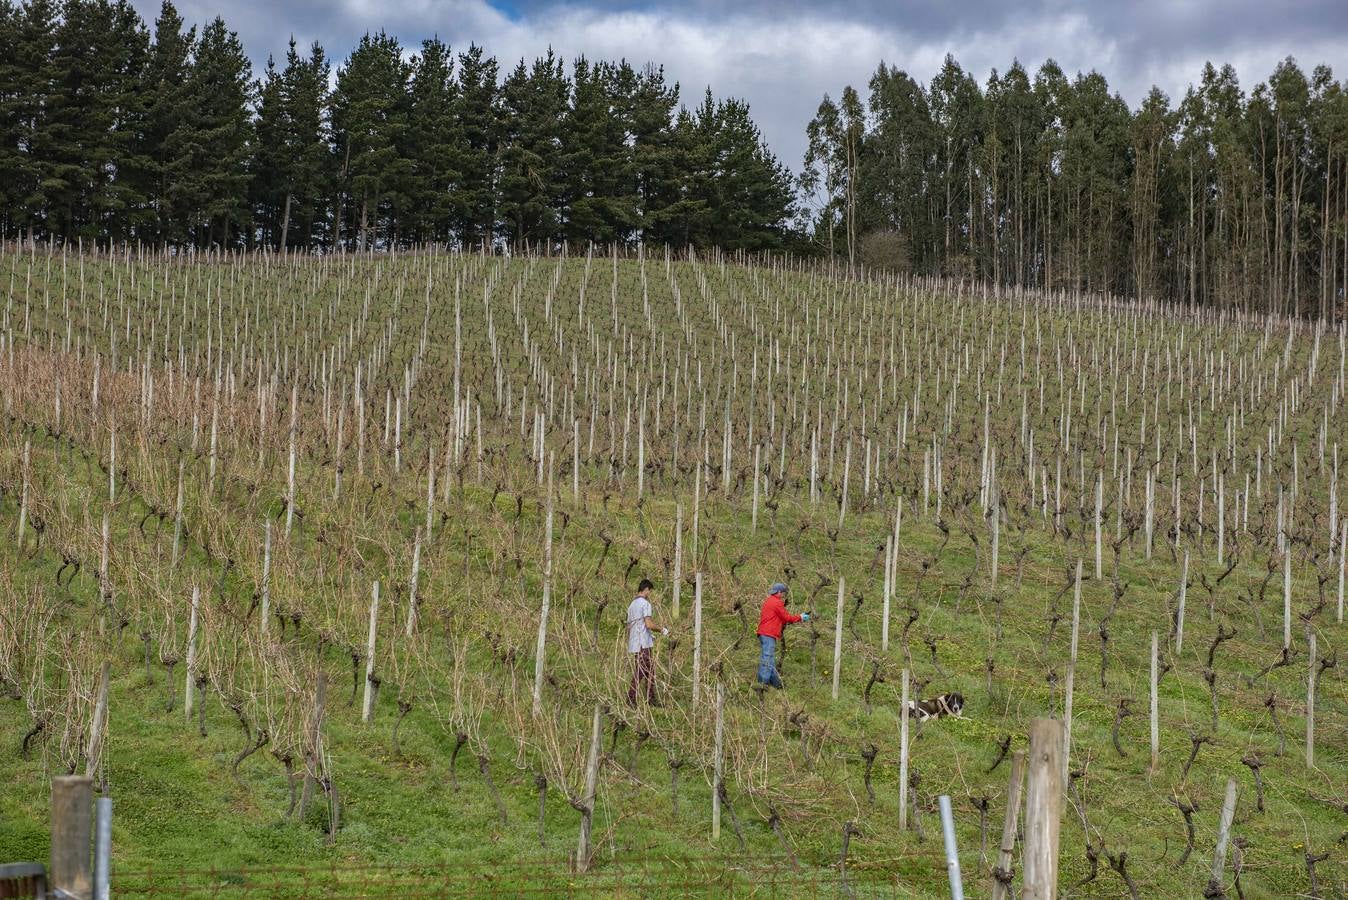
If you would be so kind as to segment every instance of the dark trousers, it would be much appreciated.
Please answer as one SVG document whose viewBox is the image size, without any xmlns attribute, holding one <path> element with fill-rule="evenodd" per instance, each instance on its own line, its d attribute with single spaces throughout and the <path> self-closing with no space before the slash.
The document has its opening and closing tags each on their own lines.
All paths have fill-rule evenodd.
<svg viewBox="0 0 1348 900">
<path fill-rule="evenodd" d="M 643 648 L 633 655 L 634 666 L 631 684 L 628 695 L 628 700 L 631 705 L 636 705 L 639 697 L 643 697 L 648 703 L 654 704 L 656 700 L 654 688 L 653 662 L 651 648 Z"/>
</svg>

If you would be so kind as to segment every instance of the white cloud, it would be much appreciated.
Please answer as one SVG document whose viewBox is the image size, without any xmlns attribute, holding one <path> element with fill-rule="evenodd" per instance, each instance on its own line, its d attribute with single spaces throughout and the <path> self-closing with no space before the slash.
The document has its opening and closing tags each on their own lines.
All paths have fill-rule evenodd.
<svg viewBox="0 0 1348 900">
<path fill-rule="evenodd" d="M 904 69 L 922 83 L 932 78 L 949 52 L 983 84 L 993 66 L 1002 72 L 1017 58 L 1032 72 L 1051 56 L 1069 73 L 1098 69 L 1130 104 L 1136 105 L 1156 83 L 1177 102 L 1207 60 L 1235 63 L 1245 89 L 1267 77 L 1278 60 L 1292 53 L 1306 66 L 1341 58 L 1345 30 L 1331 7 L 1320 11 L 1329 22 L 1315 29 L 1299 28 L 1304 15 L 1290 17 L 1286 39 L 1270 33 L 1266 13 L 1234 12 L 1220 3 L 1148 4 L 1132 9 L 1074 7 L 1072 12 L 1030 6 L 1015 16 L 995 15 L 972 4 L 963 18 L 947 9 L 939 22 L 915 4 L 887 11 L 815 8 L 797 3 L 727 6 L 722 13 L 709 4 L 636 10 L 573 4 L 538 4 L 522 15 L 510 17 L 484 0 L 410 0 L 394 5 L 377 0 L 302 0 L 285 3 L 238 0 L 226 14 L 259 66 L 270 52 L 280 58 L 292 31 L 303 46 L 317 39 L 338 64 L 364 32 L 385 29 L 411 48 L 433 34 L 461 49 L 474 41 L 498 58 L 504 71 L 553 47 L 565 60 L 579 56 L 663 64 L 668 78 L 681 82 L 684 102 L 695 105 L 706 85 L 717 95 L 746 99 L 771 146 L 785 165 L 798 169 L 805 145 L 804 128 L 825 92 L 835 96 L 849 83 L 862 91 L 880 60 Z M 189 21 L 202 21 L 215 14 L 214 0 L 186 0 L 182 12 Z M 158 12 L 157 0 L 136 0 L 148 22 Z M 1247 13 L 1250 24 L 1242 30 L 1240 20 Z"/>
</svg>

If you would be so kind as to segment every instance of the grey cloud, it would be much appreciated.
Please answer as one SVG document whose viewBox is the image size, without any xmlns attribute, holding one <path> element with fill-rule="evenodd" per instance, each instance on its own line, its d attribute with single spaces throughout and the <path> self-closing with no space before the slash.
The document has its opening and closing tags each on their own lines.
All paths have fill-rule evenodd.
<svg viewBox="0 0 1348 900">
<path fill-rule="evenodd" d="M 747 99 L 776 154 L 788 165 L 798 169 L 804 149 L 804 127 L 824 93 L 836 96 L 847 83 L 862 89 L 881 59 L 925 82 L 934 75 L 948 51 L 982 83 L 993 67 L 1003 71 L 1017 58 L 1032 72 L 1051 56 L 1069 73 L 1097 69 L 1133 105 L 1156 83 L 1175 100 L 1198 78 L 1204 61 L 1235 63 L 1245 90 L 1267 77 L 1279 59 L 1292 54 L 1308 69 L 1319 62 L 1341 63 L 1348 32 L 1348 4 L 1338 0 L 1293 0 L 1281 3 L 1214 0 L 1068 3 L 1063 0 L 1034 0 L 1013 5 L 992 0 L 888 0 L 805 2 L 801 0 L 695 0 L 680 4 L 529 0 L 415 0 L 391 5 L 374 0 L 235 1 L 225 8 L 207 0 L 184 0 L 179 9 L 189 22 L 202 22 L 219 12 L 240 35 L 259 72 L 269 53 L 280 59 L 292 32 L 302 46 L 317 39 L 339 64 L 364 32 L 384 29 L 412 48 L 434 34 L 459 48 L 475 41 L 500 59 L 504 68 L 553 47 L 566 59 L 581 54 L 664 64 L 669 77 L 681 82 L 685 102 L 695 103 L 703 88 Z M 133 0 L 148 23 L 158 13 L 158 0 Z"/>
</svg>

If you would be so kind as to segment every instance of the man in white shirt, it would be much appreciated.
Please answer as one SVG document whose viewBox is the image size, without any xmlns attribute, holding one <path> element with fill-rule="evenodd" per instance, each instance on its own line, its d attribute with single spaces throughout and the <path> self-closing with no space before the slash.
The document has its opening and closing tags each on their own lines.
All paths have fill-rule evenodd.
<svg viewBox="0 0 1348 900">
<path fill-rule="evenodd" d="M 628 632 L 627 651 L 634 657 L 634 669 L 628 696 L 629 704 L 636 705 L 640 696 L 652 705 L 657 705 L 654 692 L 653 666 L 651 652 L 654 642 L 655 631 L 668 636 L 669 629 L 657 625 L 653 619 L 653 610 L 649 598 L 653 583 L 648 579 L 642 579 L 639 583 L 637 594 L 627 609 L 626 623 Z"/>
</svg>

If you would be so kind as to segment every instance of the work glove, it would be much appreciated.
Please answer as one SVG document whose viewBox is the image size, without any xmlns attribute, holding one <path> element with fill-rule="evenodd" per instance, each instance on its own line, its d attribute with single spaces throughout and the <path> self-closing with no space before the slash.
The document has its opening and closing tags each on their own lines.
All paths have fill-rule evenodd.
<svg viewBox="0 0 1348 900">
<path fill-rule="evenodd" d="M 670 629 L 667 627 L 663 627 L 661 630 L 661 634 L 664 636 L 668 636 L 670 633 Z"/>
<path fill-rule="evenodd" d="M 802 622 L 809 622 L 811 617 L 809 612 L 805 612 L 807 613 L 802 613 Z"/>
</svg>

